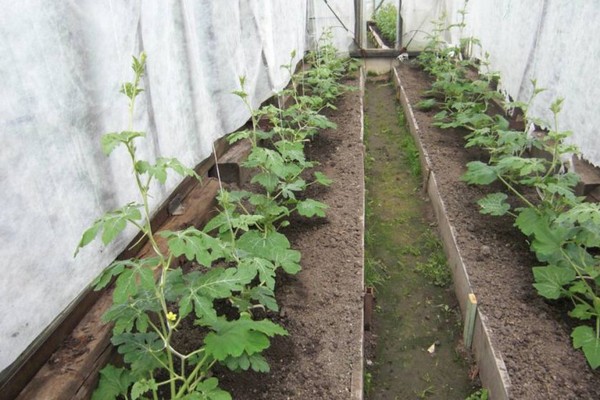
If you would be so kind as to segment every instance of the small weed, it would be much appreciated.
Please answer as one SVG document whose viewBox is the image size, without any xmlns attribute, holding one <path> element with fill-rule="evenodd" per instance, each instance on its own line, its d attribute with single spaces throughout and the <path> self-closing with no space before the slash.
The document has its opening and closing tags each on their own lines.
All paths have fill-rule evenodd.
<svg viewBox="0 0 600 400">
<path fill-rule="evenodd" d="M 402 138 L 401 144 L 400 144 L 405 154 L 406 159 L 409 169 L 411 173 L 414 177 L 420 177 L 421 173 L 421 169 L 420 158 L 419 152 L 412 137 L 407 135 Z"/>
<path fill-rule="evenodd" d="M 432 380 L 430 375 L 428 374 L 430 373 L 425 373 L 421 378 L 424 382 L 429 383 L 431 383 Z"/>
<path fill-rule="evenodd" d="M 370 393 L 372 386 L 372 380 L 373 378 L 371 373 L 369 372 L 365 372 L 364 375 L 364 394 L 367 395 Z"/>
<path fill-rule="evenodd" d="M 375 259 L 371 258 L 367 258 L 365 264 L 365 285 L 375 287 L 382 284 L 386 280 L 388 276 L 387 272 L 387 268 L 384 263 L 380 260 Z"/>
<path fill-rule="evenodd" d="M 420 177 L 421 173 L 420 155 L 414 140 L 410 134 L 408 134 L 408 129 L 405 116 L 400 107 L 397 113 L 398 126 L 407 134 L 402 135 L 400 146 L 402 148 L 408 166 L 411 173 L 414 177 Z"/>
<path fill-rule="evenodd" d="M 407 246 L 403 246 L 400 250 L 400 254 L 403 255 L 421 256 L 421 251 L 419 247 L 411 245 L 405 245 Z"/>
<path fill-rule="evenodd" d="M 415 391 L 416 396 L 420 399 L 424 399 L 435 393 L 434 388 L 433 386 L 428 386 L 428 387 L 424 389 L 421 391 Z"/>
<path fill-rule="evenodd" d="M 417 262 L 415 270 L 420 273 L 434 285 L 441 287 L 447 287 L 452 282 L 452 278 L 446 262 L 445 257 L 442 253 L 433 253 L 425 263 Z"/>
<path fill-rule="evenodd" d="M 467 397 L 465 400 L 488 400 L 489 396 L 489 393 L 487 389 L 483 388 L 481 388 Z"/>
<path fill-rule="evenodd" d="M 423 244 L 423 248 L 431 252 L 442 251 L 443 247 L 441 242 L 437 234 L 430 229 L 427 229 L 421 236 L 421 240 Z"/>
<path fill-rule="evenodd" d="M 433 109 L 436 105 L 437 103 L 436 99 L 432 98 L 431 98 L 420 101 L 415 105 L 418 110 L 425 111 L 429 111 Z"/>
</svg>

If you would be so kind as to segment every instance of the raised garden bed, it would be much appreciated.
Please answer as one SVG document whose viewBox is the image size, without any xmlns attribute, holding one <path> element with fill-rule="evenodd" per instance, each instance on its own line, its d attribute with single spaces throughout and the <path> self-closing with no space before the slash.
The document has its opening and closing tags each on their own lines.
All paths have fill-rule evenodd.
<svg viewBox="0 0 600 400">
<path fill-rule="evenodd" d="M 247 373 L 241 374 L 219 369 L 214 370 L 223 388 L 230 391 L 234 399 L 320 398 L 335 399 L 362 399 L 363 221 L 364 184 L 362 132 L 362 90 L 355 90 L 344 94 L 337 102 L 338 109 L 329 115 L 330 119 L 338 124 L 338 129 L 321 131 L 306 147 L 307 157 L 322 164 L 319 168 L 335 182 L 328 188 L 311 186 L 306 195 L 330 205 L 326 217 L 319 219 L 296 218 L 286 232 L 292 248 L 302 251 L 302 270 L 297 276 L 278 276 L 277 300 L 280 306 L 279 312 L 268 316 L 287 330 L 289 335 L 275 338 L 265 355 L 271 367 L 269 374 Z M 41 398 L 89 398 L 97 380 L 97 370 L 114 355 L 109 343 L 110 327 L 100 322 L 100 317 L 109 304 L 109 293 L 88 314 L 20 395 L 22 399 Z M 212 207 L 218 184 L 213 180 L 208 180 L 182 200 L 183 210 L 191 210 L 201 202 Z M 188 225 L 201 226 L 212 211 L 203 209 L 200 213 L 184 213 L 164 223 L 172 229 Z M 231 165 L 230 175 L 246 188 L 245 175 Z M 359 89 L 363 80 L 355 79 L 346 83 Z M 224 157 L 229 165 L 233 162 Z"/>
<path fill-rule="evenodd" d="M 336 104 L 337 110 L 328 114 L 329 119 L 337 124 L 338 129 L 321 131 L 307 146 L 307 156 L 321 164 L 319 168 L 335 182 L 328 188 L 311 187 L 307 195 L 329 205 L 326 218 L 319 220 L 304 220 L 285 231 L 294 249 L 302 252 L 302 271 L 297 275 L 284 278 L 276 297 L 281 307 L 278 320 L 291 334 L 286 337 L 276 338 L 265 354 L 271 366 L 271 374 L 248 373 L 241 374 L 229 373 L 221 378 L 222 386 L 230 390 L 234 399 L 362 399 L 362 385 L 363 235 L 363 203 L 364 183 L 362 129 L 362 90 L 355 90 L 343 95 Z M 359 80 L 345 82 L 359 89 Z"/>
<path fill-rule="evenodd" d="M 525 239 L 513 225 L 511 218 L 497 218 L 480 214 L 476 201 L 491 192 L 490 188 L 469 186 L 460 180 L 467 162 L 486 158 L 481 150 L 464 148 L 464 132 L 456 130 L 442 130 L 432 125 L 434 112 L 421 112 L 410 107 L 421 100 L 421 93 L 430 86 L 429 77 L 416 67 L 402 64 L 398 67 L 397 74 L 401 83 L 407 114 L 413 116 L 414 129 L 423 148 L 424 162 L 433 173 L 424 175 L 436 179 L 425 183 L 438 189 L 440 200 L 440 212 L 447 217 L 449 242 L 454 241 L 459 252 L 453 255 L 456 262 L 464 265 L 468 278 L 463 284 L 470 286 L 477 297 L 478 305 L 491 340 L 489 348 L 492 353 L 487 357 L 494 365 L 480 365 L 483 385 L 492 383 L 497 386 L 491 388 L 493 398 L 540 399 L 589 399 L 600 398 L 600 374 L 590 369 L 582 353 L 572 347 L 570 334 L 572 328 L 564 310 L 543 300 L 534 289 L 531 269 L 537 262 L 530 252 Z M 506 376 L 502 365 L 506 366 Z"/>
</svg>

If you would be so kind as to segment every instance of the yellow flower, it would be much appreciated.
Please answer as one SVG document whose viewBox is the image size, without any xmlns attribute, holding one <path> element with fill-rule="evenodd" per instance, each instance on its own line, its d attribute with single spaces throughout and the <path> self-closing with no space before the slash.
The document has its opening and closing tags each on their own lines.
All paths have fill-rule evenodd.
<svg viewBox="0 0 600 400">
<path fill-rule="evenodd" d="M 177 317 L 177 314 L 173 313 L 174 312 L 169 311 L 166 316 L 167 320 L 171 322 L 172 322 L 176 321 Z"/>
</svg>

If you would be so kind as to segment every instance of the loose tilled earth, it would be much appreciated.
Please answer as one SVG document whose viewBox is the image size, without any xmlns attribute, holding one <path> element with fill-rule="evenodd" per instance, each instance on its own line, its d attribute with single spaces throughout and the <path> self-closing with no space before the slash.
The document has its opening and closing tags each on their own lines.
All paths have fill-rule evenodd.
<svg viewBox="0 0 600 400">
<path fill-rule="evenodd" d="M 526 240 L 513 225 L 511 217 L 500 218 L 482 215 L 478 211 L 477 200 L 486 194 L 499 189 L 469 186 L 460 180 L 467 162 L 477 160 L 485 161 L 485 154 L 475 149 L 464 149 L 464 132 L 456 130 L 442 130 L 431 125 L 435 111 L 423 112 L 414 109 L 415 117 L 421 132 L 421 140 L 430 157 L 449 218 L 456 230 L 458 243 L 480 308 L 488 318 L 495 346 L 504 358 L 512 384 L 511 399 L 600 399 L 600 372 L 590 370 L 581 351 L 572 349 L 570 334 L 573 325 L 566 315 L 565 304 L 551 304 L 543 300 L 532 287 L 533 279 L 531 267 L 538 263 L 529 249 Z M 411 104 L 416 104 L 420 99 L 420 94 L 428 88 L 428 77 L 413 65 L 402 64 L 399 68 L 399 75 Z"/>
<path fill-rule="evenodd" d="M 336 130 L 321 131 L 306 147 L 307 157 L 320 163 L 317 168 L 335 181 L 330 187 L 311 186 L 306 195 L 329 205 L 326 218 L 316 219 L 296 219 L 285 232 L 294 248 L 302 253 L 302 271 L 296 276 L 281 277 L 278 281 L 277 299 L 281 309 L 274 319 L 288 330 L 289 336 L 275 338 L 265 354 L 272 371 L 266 374 L 247 372 L 240 374 L 221 371 L 221 386 L 230 392 L 235 400 L 278 399 L 309 399 L 346 400 L 350 398 L 353 369 L 360 368 L 362 298 L 363 228 L 363 201 L 364 183 L 360 91 L 354 90 L 343 95 L 336 104 L 338 109 L 327 116 L 339 126 Z M 353 80 L 346 83 L 356 87 L 359 81 Z"/>
</svg>

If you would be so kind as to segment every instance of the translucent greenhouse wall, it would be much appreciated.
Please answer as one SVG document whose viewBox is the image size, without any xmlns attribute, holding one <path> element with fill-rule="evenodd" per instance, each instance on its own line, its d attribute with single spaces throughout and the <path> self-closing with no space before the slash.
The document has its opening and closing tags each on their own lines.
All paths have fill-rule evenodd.
<svg viewBox="0 0 600 400">
<path fill-rule="evenodd" d="M 600 2 L 595 1 L 539 0 L 516 1 L 511 0 L 478 1 L 472 0 L 467 3 L 466 29 L 452 29 L 445 39 L 455 44 L 459 43 L 460 37 L 475 37 L 481 41 L 481 49 L 474 47 L 474 55 L 481 57 L 489 52 L 490 69 L 501 73 L 501 89 L 516 100 L 528 101 L 532 92 L 531 80 L 536 78 L 538 86 L 548 89 L 536 98 L 529 111 L 532 116 L 551 122 L 550 103 L 559 96 L 565 99 L 559 119 L 559 130 L 571 130 L 573 134 L 569 141 L 580 148 L 582 157 L 596 166 L 600 166 L 600 137 L 597 132 L 600 121 L 600 114 L 595 111 L 600 85 L 600 42 L 596 39 L 600 34 Z M 464 7 L 464 0 L 402 0 L 403 44 L 414 37 L 408 50 L 420 50 L 426 41 L 424 32 L 431 32 L 431 21 L 445 14 L 449 23 L 458 21 L 460 17 L 457 11 Z"/>
<path fill-rule="evenodd" d="M 142 157 L 152 160 L 160 156 L 177 157 L 188 166 L 196 165 L 211 153 L 214 140 L 238 128 L 248 120 L 249 114 L 243 104 L 231 91 L 239 89 L 238 76 L 247 76 L 246 87 L 255 106 L 288 84 L 289 76 L 280 66 L 289 62 L 291 50 L 297 50 L 296 64 L 306 48 L 307 3 L 303 1 L 241 1 L 187 0 L 175 2 L 158 1 L 27 1 L 5 2 L 0 15 L 0 34 L 3 43 L 0 60 L 1 88 L 0 112 L 2 147 L 0 160 L 1 202 L 0 256 L 4 261 L 0 290 L 0 309 L 4 310 L 0 330 L 0 372 L 11 364 L 126 246 L 136 232 L 128 230 L 106 249 L 96 242 L 83 249 L 75 260 L 73 253 L 83 231 L 105 212 L 137 200 L 126 152 L 117 150 L 108 158 L 102 154 L 99 140 L 102 133 L 125 130 L 127 126 L 127 99 L 119 93 L 119 84 L 131 78 L 131 56 L 143 50 L 148 54 L 147 73 L 143 83 L 145 90 L 136 107 L 135 129 L 146 131 L 149 137 L 136 143 Z M 181 181 L 171 177 L 165 187 L 155 188 L 152 196 L 154 210 Z"/>
<path fill-rule="evenodd" d="M 342 55 L 347 55 L 349 51 L 357 47 L 355 40 L 355 18 L 354 1 L 344 0 L 308 0 L 309 14 L 307 30 L 307 48 L 314 49 L 322 38 L 324 33 L 330 32 L 333 44 Z"/>
</svg>

